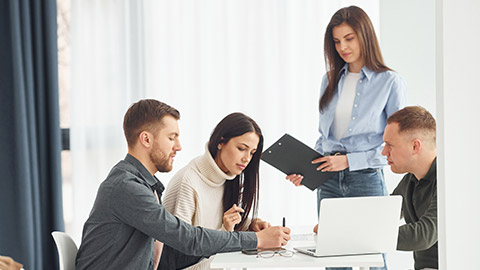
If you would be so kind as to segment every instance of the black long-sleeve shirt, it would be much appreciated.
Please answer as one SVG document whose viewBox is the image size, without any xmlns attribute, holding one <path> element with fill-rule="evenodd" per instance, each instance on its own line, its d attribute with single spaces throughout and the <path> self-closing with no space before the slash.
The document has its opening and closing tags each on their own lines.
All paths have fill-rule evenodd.
<svg viewBox="0 0 480 270">
<path fill-rule="evenodd" d="M 402 214 L 405 220 L 406 224 L 401 226 L 399 230 L 397 249 L 405 251 L 413 251 L 415 263 L 415 269 L 430 268 L 438 269 L 438 265 L 437 202 L 437 192 L 436 157 L 425 177 L 419 180 L 411 173 L 406 174 L 395 189 L 392 194 L 397 195 L 402 195 L 403 199 L 402 208 Z"/>
</svg>

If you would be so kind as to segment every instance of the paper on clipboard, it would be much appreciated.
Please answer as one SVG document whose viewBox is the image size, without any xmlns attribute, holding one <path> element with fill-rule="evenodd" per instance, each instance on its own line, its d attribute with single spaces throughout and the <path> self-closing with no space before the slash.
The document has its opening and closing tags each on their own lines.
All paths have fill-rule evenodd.
<svg viewBox="0 0 480 270">
<path fill-rule="evenodd" d="M 261 159 L 286 174 L 300 174 L 304 177 L 301 184 L 312 190 L 314 190 L 324 182 L 332 177 L 336 172 L 325 172 L 317 171 L 316 168 L 321 164 L 312 164 L 311 161 L 322 156 L 321 154 L 288 134 L 285 134 L 277 141 L 262 153 Z"/>
</svg>

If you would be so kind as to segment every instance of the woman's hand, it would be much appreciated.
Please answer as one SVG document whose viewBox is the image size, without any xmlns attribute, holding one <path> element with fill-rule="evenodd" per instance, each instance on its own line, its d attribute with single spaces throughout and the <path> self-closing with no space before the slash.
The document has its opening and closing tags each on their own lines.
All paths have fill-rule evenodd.
<svg viewBox="0 0 480 270">
<path fill-rule="evenodd" d="M 312 165 L 313 164 L 319 163 L 324 162 L 318 166 L 317 170 L 324 172 L 331 171 L 341 171 L 349 167 L 348 160 L 346 155 L 336 155 L 332 156 L 327 156 L 316 159 L 312 161 Z"/>
<path fill-rule="evenodd" d="M 322 172 L 333 171 L 341 171 L 349 167 L 348 160 L 346 155 L 337 155 L 335 156 L 328 156 L 319 158 L 312 161 L 312 164 L 321 163 L 317 168 L 317 170 L 321 170 Z M 286 179 L 290 181 L 296 186 L 302 186 L 301 181 L 302 183 L 303 177 L 303 176 L 299 174 L 291 174 L 286 176 Z"/>
<path fill-rule="evenodd" d="M 264 221 L 259 218 L 257 218 L 252 221 L 252 225 L 253 224 L 250 228 L 252 230 L 256 232 L 260 231 L 267 228 L 271 227 L 271 224 L 268 222 Z"/>
<path fill-rule="evenodd" d="M 242 218 L 241 217 L 239 213 L 239 212 L 243 213 L 244 211 L 243 209 L 234 204 L 231 208 L 224 213 L 223 218 L 223 225 L 227 231 L 233 231 L 235 225 L 240 223 Z"/>
<path fill-rule="evenodd" d="M 286 179 L 290 181 L 296 186 L 302 186 L 301 181 L 303 180 L 303 176 L 299 174 L 291 174 L 286 176 Z"/>
</svg>

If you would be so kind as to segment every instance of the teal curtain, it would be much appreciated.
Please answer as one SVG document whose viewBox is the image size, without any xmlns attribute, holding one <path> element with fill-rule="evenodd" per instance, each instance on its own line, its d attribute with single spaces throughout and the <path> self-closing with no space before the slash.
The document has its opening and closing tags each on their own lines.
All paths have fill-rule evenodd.
<svg viewBox="0 0 480 270">
<path fill-rule="evenodd" d="M 10 256 L 24 265 L 24 269 L 57 269 L 58 265 L 56 248 L 50 233 L 54 230 L 64 230 L 61 185 L 61 138 L 59 124 L 59 118 L 57 60 L 57 31 L 56 0 L 6 0 L 0 2 L 0 163 L 0 254 Z"/>
</svg>

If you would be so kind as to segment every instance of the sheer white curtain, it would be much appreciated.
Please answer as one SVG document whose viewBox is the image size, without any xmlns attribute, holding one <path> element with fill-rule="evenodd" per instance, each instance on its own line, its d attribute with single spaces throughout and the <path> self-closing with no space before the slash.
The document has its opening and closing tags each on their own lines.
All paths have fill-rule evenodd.
<svg viewBox="0 0 480 270">
<path fill-rule="evenodd" d="M 72 110 L 71 147 L 73 167 L 74 206 L 72 234 L 79 244 L 82 228 L 92 206 L 99 185 L 104 179 L 112 166 L 124 157 L 127 149 L 122 128 L 123 116 L 129 105 L 141 98 L 155 98 L 176 107 L 181 113 L 180 127 L 183 150 L 178 153 L 172 173 L 156 174 L 166 186 L 173 174 L 193 158 L 203 153 L 205 143 L 215 125 L 227 114 L 237 111 L 243 112 L 255 119 L 264 132 L 265 148 L 285 133 L 289 133 L 313 147 L 317 136 L 319 87 L 324 72 L 323 37 L 326 25 L 333 13 L 341 7 L 354 4 L 365 9 L 378 29 L 379 1 L 260 0 L 235 1 L 231 0 L 179 0 L 163 1 L 85 0 L 72 2 Z M 288 226 L 312 224 L 316 222 L 316 194 L 303 187 L 295 187 L 287 181 L 282 173 L 262 161 L 259 216 L 275 225 L 281 224 L 282 217 L 286 217 Z"/>
</svg>

